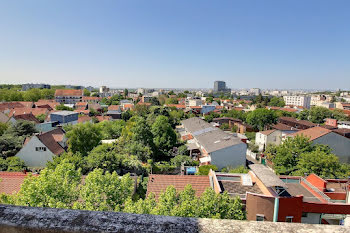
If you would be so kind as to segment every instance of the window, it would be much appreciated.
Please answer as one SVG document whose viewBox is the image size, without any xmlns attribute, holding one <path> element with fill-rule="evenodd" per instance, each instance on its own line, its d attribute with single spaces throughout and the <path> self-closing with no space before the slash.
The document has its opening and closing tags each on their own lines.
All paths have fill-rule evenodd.
<svg viewBox="0 0 350 233">
<path fill-rule="evenodd" d="M 264 221 L 264 215 L 258 214 L 256 216 L 256 221 Z"/>
<path fill-rule="evenodd" d="M 36 151 L 43 152 L 41 151 L 46 151 L 46 147 L 36 147 L 36 149 L 35 147 Z"/>
<path fill-rule="evenodd" d="M 308 213 L 304 212 L 302 213 L 302 217 L 307 217 L 308 215 Z"/>
<path fill-rule="evenodd" d="M 286 216 L 286 222 L 292 223 L 293 221 L 293 216 Z"/>
</svg>

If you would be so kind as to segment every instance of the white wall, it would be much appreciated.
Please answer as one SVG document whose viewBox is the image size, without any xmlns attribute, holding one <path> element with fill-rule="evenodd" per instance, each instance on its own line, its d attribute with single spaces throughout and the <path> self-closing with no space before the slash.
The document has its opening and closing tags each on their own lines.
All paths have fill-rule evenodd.
<svg viewBox="0 0 350 233">
<path fill-rule="evenodd" d="M 36 147 L 46 147 L 36 136 L 33 136 L 30 140 L 16 155 L 18 157 L 24 161 L 26 166 L 31 167 L 46 167 L 47 160 L 48 161 L 53 161 L 53 156 L 56 156 L 47 148 L 46 151 L 36 151 Z"/>
</svg>

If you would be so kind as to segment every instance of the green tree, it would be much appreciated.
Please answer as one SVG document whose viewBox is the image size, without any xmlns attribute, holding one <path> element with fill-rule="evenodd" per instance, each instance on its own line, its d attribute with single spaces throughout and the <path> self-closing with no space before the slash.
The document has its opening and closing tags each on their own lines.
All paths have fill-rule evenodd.
<svg viewBox="0 0 350 233">
<path fill-rule="evenodd" d="M 259 130 L 264 130 L 266 126 L 273 124 L 275 124 L 277 121 L 277 117 L 273 111 L 266 109 L 262 109 L 257 109 L 251 112 L 247 115 L 246 122 L 252 126 L 253 126 L 254 129 Z"/>
<path fill-rule="evenodd" d="M 168 104 L 166 105 L 171 104 L 178 104 L 178 100 L 175 98 L 168 98 L 165 102 L 165 104 Z"/>
<path fill-rule="evenodd" d="M 41 114 L 35 117 L 42 123 L 44 122 L 47 116 L 46 114 Z"/>
<path fill-rule="evenodd" d="M 103 121 L 98 124 L 98 125 L 101 130 L 102 135 L 102 139 L 116 139 L 120 137 L 122 133 L 122 131 L 126 125 L 126 122 L 122 120 L 117 120 L 119 121 Z"/>
<path fill-rule="evenodd" d="M 214 165 L 203 165 L 199 167 L 198 171 L 198 175 L 203 175 L 207 176 L 209 173 L 210 169 L 214 170 L 212 171 L 216 171 L 219 169 Z"/>
<path fill-rule="evenodd" d="M 285 102 L 284 102 L 283 98 L 279 97 L 272 97 L 270 101 L 268 102 L 268 106 L 284 107 L 285 106 Z"/>
<path fill-rule="evenodd" d="M 71 208 L 73 202 L 77 200 L 79 196 L 78 187 L 81 181 L 81 175 L 80 170 L 75 170 L 74 165 L 64 161 L 60 164 L 53 170 L 46 168 L 42 170 L 39 176 L 30 176 L 24 180 L 20 190 L 16 197 L 16 204 L 18 205 L 42 207 L 61 208 Z"/>
<path fill-rule="evenodd" d="M 221 170 L 221 172 L 234 173 L 248 173 L 249 171 L 250 170 L 243 165 L 240 166 L 234 167 L 235 168 L 230 167 L 226 167 Z"/>
<path fill-rule="evenodd" d="M 163 116 L 158 116 L 155 121 L 152 125 L 152 129 L 151 130 L 153 135 L 153 140 L 154 144 L 158 149 L 160 151 L 164 153 L 169 150 L 171 149 L 176 145 L 177 141 L 177 137 L 176 133 L 171 126 L 169 122 L 167 117 Z"/>
<path fill-rule="evenodd" d="M 25 138 L 11 134 L 2 134 L 4 135 L 0 136 L 0 155 L 4 158 L 5 158 L 16 155 L 18 151 L 22 148 L 22 144 L 24 139 Z"/>
<path fill-rule="evenodd" d="M 12 156 L 13 157 L 9 157 L 6 159 L 7 165 L 7 171 L 22 171 L 26 169 L 25 163 L 18 157 Z"/>
<path fill-rule="evenodd" d="M 0 135 L 1 137 L 8 128 L 10 126 L 6 123 L 4 123 L 0 122 Z"/>
<path fill-rule="evenodd" d="M 309 174 L 314 173 L 321 177 L 326 178 L 347 178 L 349 175 L 349 166 L 344 164 L 340 163 L 337 156 L 325 150 L 319 146 L 316 146 L 316 149 L 311 152 L 307 152 L 300 154 L 298 162 L 296 167 L 296 171 L 292 172 L 292 175 L 302 176 L 306 173 Z"/>
<path fill-rule="evenodd" d="M 129 92 L 128 89 L 125 88 L 124 91 L 124 98 L 127 98 Z"/>
<path fill-rule="evenodd" d="M 59 104 L 61 105 L 57 105 L 56 108 L 55 106 L 56 110 L 62 111 L 66 110 L 64 111 L 73 111 L 74 109 L 64 105 L 65 104 Z"/>
<path fill-rule="evenodd" d="M 96 169 L 87 175 L 85 179 L 84 184 L 81 188 L 80 193 L 80 197 L 81 201 L 76 202 L 73 208 L 90 210 L 109 211 L 120 210 L 122 205 L 126 200 L 126 199 L 131 197 L 134 189 L 133 181 L 130 177 L 130 175 L 125 175 L 120 178 L 116 172 L 111 173 L 105 172 L 101 169 Z"/>
<path fill-rule="evenodd" d="M 274 165 L 274 169 L 277 174 L 281 174 L 288 175 L 295 171 L 298 163 L 299 157 L 302 153 L 309 152 L 313 150 L 312 142 L 309 141 L 309 138 L 302 136 L 297 136 L 293 138 L 289 137 L 280 145 L 278 146 L 269 145 L 265 152 L 268 159 L 272 161 Z"/>
<path fill-rule="evenodd" d="M 75 125 L 73 129 L 69 131 L 66 135 L 68 139 L 69 150 L 73 152 L 74 153 L 79 152 L 84 156 L 85 156 L 95 147 L 99 144 L 102 138 L 102 135 L 100 130 L 98 126 L 89 122 L 88 123 L 80 124 Z"/>
<path fill-rule="evenodd" d="M 90 96 L 91 94 L 91 92 L 89 90 L 85 89 L 83 91 L 83 95 L 86 96 Z"/>
<path fill-rule="evenodd" d="M 22 136 L 27 137 L 25 136 L 30 136 L 33 134 L 38 132 L 35 126 L 35 123 L 30 121 L 19 120 L 15 122 L 17 123 L 11 125 L 5 132 L 5 134 L 8 134 L 16 136 Z"/>
</svg>

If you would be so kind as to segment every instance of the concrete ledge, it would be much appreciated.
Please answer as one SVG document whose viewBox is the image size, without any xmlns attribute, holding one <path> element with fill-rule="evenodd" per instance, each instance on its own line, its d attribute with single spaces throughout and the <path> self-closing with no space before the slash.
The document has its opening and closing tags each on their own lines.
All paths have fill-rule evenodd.
<svg viewBox="0 0 350 233">
<path fill-rule="evenodd" d="M 333 232 L 340 233 L 350 232 L 350 229 L 342 226 L 316 225 L 287 223 L 257 222 L 225 220 L 186 218 L 150 215 L 142 215 L 117 212 L 84 211 L 80 210 L 59 209 L 45 208 L 28 207 L 5 205 L 0 205 L 0 233 L 61 233 L 65 232 L 69 233 L 78 232 L 135 232 L 139 233 L 148 232 L 166 232 L 193 233 L 197 232 L 210 233 L 240 232 L 247 233 L 264 232 L 268 233 L 272 232 L 305 233 L 316 232 L 314 233 Z"/>
</svg>

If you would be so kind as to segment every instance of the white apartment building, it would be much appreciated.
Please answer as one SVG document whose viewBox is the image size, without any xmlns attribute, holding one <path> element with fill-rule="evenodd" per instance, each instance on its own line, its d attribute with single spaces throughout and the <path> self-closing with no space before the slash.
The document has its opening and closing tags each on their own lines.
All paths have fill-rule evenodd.
<svg viewBox="0 0 350 233">
<path fill-rule="evenodd" d="M 311 97 L 307 96 L 283 96 L 283 98 L 285 102 L 286 105 L 301 106 L 308 109 L 310 108 L 311 101 Z"/>
</svg>

